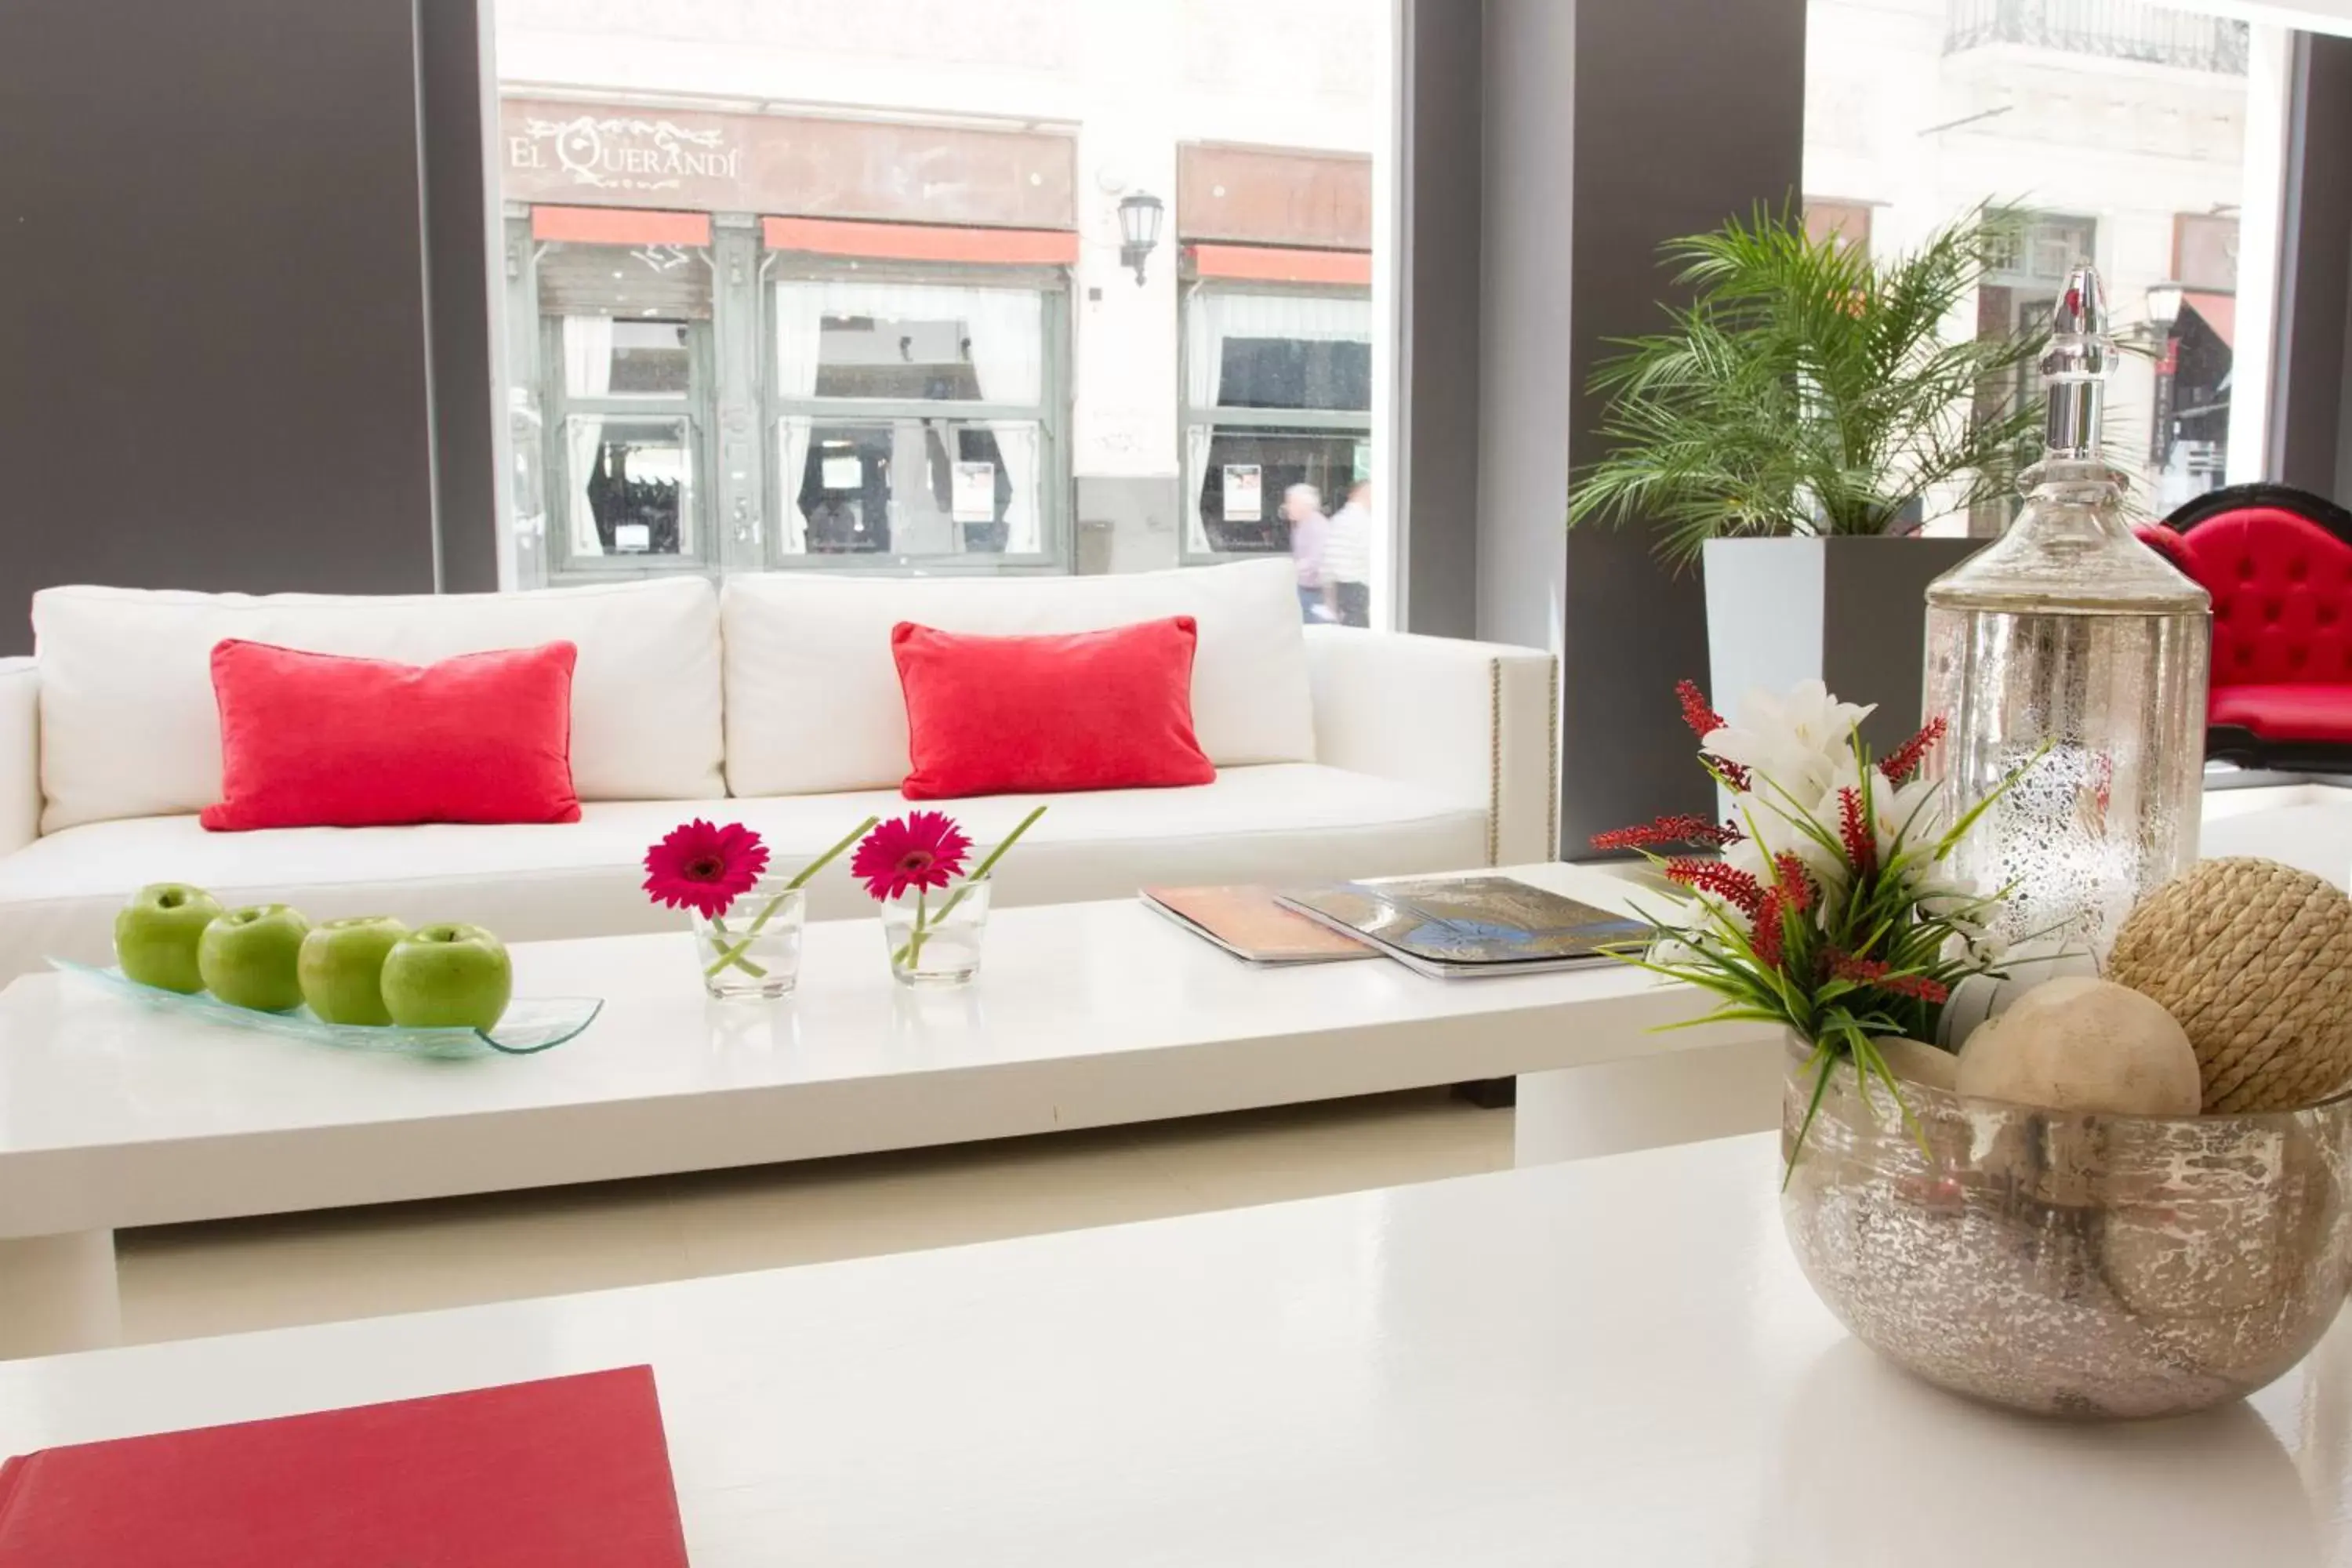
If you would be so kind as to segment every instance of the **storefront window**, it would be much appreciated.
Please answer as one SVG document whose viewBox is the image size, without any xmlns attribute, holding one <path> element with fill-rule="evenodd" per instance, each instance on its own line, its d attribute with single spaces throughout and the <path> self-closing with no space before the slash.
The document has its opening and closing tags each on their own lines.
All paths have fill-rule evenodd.
<svg viewBox="0 0 2352 1568">
<path fill-rule="evenodd" d="M 1058 287 L 899 280 L 833 275 L 781 279 L 770 291 L 775 350 L 771 391 L 778 489 L 778 564 L 845 557 L 903 561 L 960 557 L 1055 558 L 1064 547 L 1063 482 L 1054 463 L 1060 417 L 1057 324 L 1066 295 Z"/>
<path fill-rule="evenodd" d="M 1375 427 L 1392 416 L 1389 332 L 1398 8 L 1377 0 L 793 0 L 764 5 L 680 5 L 677 0 L 499 0 L 491 7 L 499 99 L 485 130 L 505 226 L 502 390 L 509 459 L 501 538 L 505 578 L 522 586 L 665 572 L 1132 573 L 1288 550 L 1285 490 L 1310 486 L 1326 518 L 1386 458 Z M 1374 484 L 1329 531 L 1386 617 L 1399 600 L 1385 487 Z"/>
<path fill-rule="evenodd" d="M 558 576 L 702 568 L 710 552 L 698 476 L 707 465 L 702 447 L 710 427 L 711 267 L 704 247 L 669 245 L 539 242 L 535 288 L 541 321 L 538 381 L 546 406 L 544 470 L 551 481 L 549 570 Z"/>
<path fill-rule="evenodd" d="M 1312 289 L 1244 290 L 1204 281 L 1191 286 L 1184 298 L 1184 412 L 1187 456 L 1187 553 L 1196 558 L 1290 551 L 1290 511 L 1311 503 L 1326 513 L 1337 510 L 1371 473 L 1371 304 L 1367 293 Z"/>
</svg>

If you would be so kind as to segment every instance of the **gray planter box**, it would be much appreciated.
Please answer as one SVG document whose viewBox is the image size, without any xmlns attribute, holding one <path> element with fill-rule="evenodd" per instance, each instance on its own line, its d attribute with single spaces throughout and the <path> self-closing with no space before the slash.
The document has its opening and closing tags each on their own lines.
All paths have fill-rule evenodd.
<svg viewBox="0 0 2352 1568">
<path fill-rule="evenodd" d="M 1861 731 L 1874 755 L 1883 756 L 1920 728 L 1924 637 L 1924 592 L 1931 581 L 1984 546 L 1988 540 L 1853 535 L 1814 538 L 1738 538 L 1707 541 L 1703 556 L 1710 666 L 1707 690 L 1717 710 L 1737 721 L 1741 700 L 1751 688 L 1780 691 L 1807 678 L 1819 679 L 1843 700 L 1878 705 Z"/>
</svg>

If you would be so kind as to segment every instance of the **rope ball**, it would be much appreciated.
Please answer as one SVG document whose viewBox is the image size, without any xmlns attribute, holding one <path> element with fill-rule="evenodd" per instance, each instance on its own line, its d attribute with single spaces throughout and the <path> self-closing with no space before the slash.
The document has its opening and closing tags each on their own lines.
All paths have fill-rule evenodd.
<svg viewBox="0 0 2352 1568">
<path fill-rule="evenodd" d="M 2160 1002 L 2186 1031 L 2199 1060 L 2205 1113 L 2290 1110 L 2325 1100 L 2352 1080 L 2352 899 L 2318 876 L 2260 858 L 2225 858 L 2202 861 L 2135 906 L 2118 933 L 2109 962 L 2108 976 Z"/>
</svg>

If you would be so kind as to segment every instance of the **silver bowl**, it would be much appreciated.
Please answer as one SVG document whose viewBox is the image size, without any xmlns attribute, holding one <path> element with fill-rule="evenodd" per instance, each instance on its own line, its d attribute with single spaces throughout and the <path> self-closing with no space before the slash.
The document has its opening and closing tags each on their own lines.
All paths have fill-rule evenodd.
<svg viewBox="0 0 2352 1568">
<path fill-rule="evenodd" d="M 1782 1193 L 1783 1225 L 1803 1273 L 1827 1306 L 1857 1338 L 1918 1376 L 1963 1394 L 2016 1409 L 2084 1420 L 2182 1415 L 2244 1395 L 2274 1380 L 2309 1352 L 2335 1318 L 2352 1279 L 2352 1092 L 2297 1111 L 2174 1119 L 2050 1112 L 1906 1083 L 1906 1123 L 1882 1084 L 1865 1103 L 1853 1070 L 1842 1065 L 1833 1076 Z M 1783 1157 L 1789 1158 L 1814 1089 L 1804 1042 L 1792 1040 L 1784 1103 Z"/>
</svg>

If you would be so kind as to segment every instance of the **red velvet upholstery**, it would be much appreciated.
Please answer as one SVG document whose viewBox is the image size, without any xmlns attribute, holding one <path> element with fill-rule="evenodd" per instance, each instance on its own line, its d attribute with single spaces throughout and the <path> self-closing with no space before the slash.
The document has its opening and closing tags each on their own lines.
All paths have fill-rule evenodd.
<svg viewBox="0 0 2352 1568">
<path fill-rule="evenodd" d="M 2210 696 L 2209 723 L 2218 726 L 2236 726 L 2263 738 L 2352 744 L 2352 687 L 2284 684 L 2216 686 Z"/>
<path fill-rule="evenodd" d="M 2190 574 L 2213 595 L 2213 689 L 2243 685 L 2315 684 L 2352 688 L 2352 548 L 2316 524 L 2284 510 L 2261 507 L 2213 519 L 2180 538 Z"/>
<path fill-rule="evenodd" d="M 2341 510 L 2318 498 L 2264 485 L 2221 492 L 2189 504 L 2162 528 L 2143 528 L 2139 536 L 2205 587 L 2212 597 L 2213 627 L 2209 708 L 2209 752 L 2235 755 L 2239 736 L 2250 738 L 2256 753 L 2263 748 L 2352 745 L 2352 532 Z"/>
</svg>

